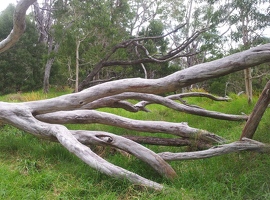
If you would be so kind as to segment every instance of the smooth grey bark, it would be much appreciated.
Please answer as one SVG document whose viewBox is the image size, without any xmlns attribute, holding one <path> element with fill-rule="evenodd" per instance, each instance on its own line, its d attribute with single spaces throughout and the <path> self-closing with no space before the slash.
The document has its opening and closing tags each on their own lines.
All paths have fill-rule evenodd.
<svg viewBox="0 0 270 200">
<path fill-rule="evenodd" d="M 76 110 L 74 111 L 63 111 L 45 114 L 41 115 L 37 115 L 36 118 L 40 120 L 48 123 L 67 124 L 73 124 L 77 123 L 82 124 L 87 124 L 96 123 L 103 124 L 120 127 L 132 130 L 154 133 L 166 133 L 187 138 L 200 139 L 211 142 L 218 143 L 223 143 L 226 141 L 223 138 L 207 131 L 199 129 L 189 127 L 187 123 L 177 123 L 158 121 L 153 121 L 135 120 L 123 117 L 108 113 L 92 110 Z"/>
</svg>

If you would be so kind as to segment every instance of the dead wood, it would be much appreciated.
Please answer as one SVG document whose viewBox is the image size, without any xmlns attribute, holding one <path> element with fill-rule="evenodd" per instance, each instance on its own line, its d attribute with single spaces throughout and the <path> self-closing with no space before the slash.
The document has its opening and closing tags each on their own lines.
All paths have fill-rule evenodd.
<svg viewBox="0 0 270 200">
<path fill-rule="evenodd" d="M 37 115 L 36 118 L 40 120 L 48 123 L 67 124 L 77 123 L 81 124 L 85 124 L 96 123 L 110 125 L 125 128 L 132 130 L 154 133 L 166 133 L 175 135 L 187 138 L 199 139 L 210 142 L 217 143 L 223 143 L 226 141 L 223 138 L 207 131 L 199 129 L 189 127 L 186 123 L 176 123 L 161 121 L 134 120 L 132 119 L 126 118 L 112 114 L 98 111 L 90 110 L 78 110 L 74 111 L 63 111 L 45 114 L 41 115 Z"/>
<path fill-rule="evenodd" d="M 242 139 L 243 140 L 230 143 L 229 144 L 219 145 L 206 150 L 193 152 L 174 153 L 168 152 L 163 152 L 158 154 L 165 160 L 169 161 L 182 160 L 201 159 L 208 158 L 216 156 L 224 155 L 225 154 L 243 151 L 254 151 L 264 153 L 269 153 L 270 151 L 270 146 L 264 144 L 257 141 L 246 138 L 242 138 Z"/>
<path fill-rule="evenodd" d="M 223 138 L 207 131 L 192 128 L 183 123 L 160 122 L 135 120 L 125 118 L 115 115 L 89 110 L 94 101 L 97 106 L 101 106 L 100 100 L 107 98 L 117 98 L 121 99 L 124 94 L 130 98 L 161 104 L 175 110 L 181 111 L 206 117 L 211 117 L 226 120 L 247 120 L 248 116 L 232 115 L 215 112 L 180 104 L 168 98 L 161 97 L 156 95 L 174 91 L 198 82 L 221 76 L 238 71 L 264 63 L 270 62 L 270 43 L 269 43 L 213 61 L 197 65 L 177 72 L 165 77 L 158 79 L 144 79 L 138 78 L 119 80 L 105 83 L 91 87 L 75 94 L 70 94 L 46 100 L 18 103 L 12 103 L 0 102 L 0 122 L 11 125 L 36 136 L 47 140 L 56 141 L 91 167 L 103 173 L 117 178 L 126 179 L 135 184 L 141 185 L 158 190 L 162 190 L 163 186 L 136 174 L 110 163 L 94 153 L 88 145 L 95 144 L 112 146 L 130 153 L 148 164 L 160 174 L 170 178 L 176 177 L 176 173 L 165 160 L 177 160 L 206 158 L 234 152 L 249 150 L 261 152 L 269 152 L 270 146 L 244 137 L 252 137 L 262 116 L 266 106 L 269 104 L 269 83 L 266 87 L 250 118 L 242 135 L 241 140 L 228 144 L 219 145 L 206 150 L 196 152 L 178 153 L 163 152 L 158 154 L 129 139 L 109 133 L 104 132 L 73 130 L 69 130 L 64 126 L 59 124 L 70 123 L 102 123 L 139 131 L 156 132 L 168 133 L 186 138 L 199 139 L 210 142 L 224 142 Z M 17 4 L 14 16 L 14 25 L 13 29 L 6 39 L 0 42 L 0 52 L 5 51 L 13 45 L 21 36 L 25 27 L 24 21 L 26 10 L 36 0 L 22 0 Z M 133 106 L 141 109 L 145 109 L 145 103 L 140 103 Z M 176 49 L 170 53 L 176 54 L 180 49 Z M 147 59 L 152 59 L 145 49 Z M 144 48 L 138 44 L 138 48 Z"/>
<path fill-rule="evenodd" d="M 155 145 L 166 146 L 176 146 L 174 147 L 188 146 L 193 149 L 195 148 L 198 149 L 206 149 L 212 147 L 212 144 L 206 143 L 205 141 L 197 139 L 198 140 L 191 140 L 187 138 L 162 138 L 158 137 L 140 136 L 134 136 L 124 135 L 122 136 L 138 143 L 143 144 Z"/>
</svg>

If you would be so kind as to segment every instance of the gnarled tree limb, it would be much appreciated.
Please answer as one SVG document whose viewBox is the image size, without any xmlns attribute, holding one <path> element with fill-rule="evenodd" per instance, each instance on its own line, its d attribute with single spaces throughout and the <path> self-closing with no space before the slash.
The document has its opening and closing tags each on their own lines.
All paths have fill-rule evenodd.
<svg viewBox="0 0 270 200">
<path fill-rule="evenodd" d="M 122 136 L 138 143 L 143 144 L 157 145 L 166 146 L 188 146 L 194 148 L 194 147 L 198 149 L 207 149 L 213 146 L 212 145 L 201 140 L 191 140 L 187 138 L 162 138 L 158 137 L 142 136 L 134 136 L 124 135 Z"/>
<path fill-rule="evenodd" d="M 152 103 L 151 101 L 146 101 L 140 102 L 136 105 L 143 105 L 139 107 L 135 106 L 127 101 L 122 100 L 133 99 L 135 95 L 131 93 L 124 93 L 116 95 L 107 97 L 96 100 L 84 106 L 83 107 L 83 108 L 88 109 L 95 109 L 104 107 L 121 108 L 122 108 L 131 112 L 136 112 L 141 111 L 143 107 L 146 110 L 142 110 L 148 112 L 148 110 L 144 107 Z M 217 101 L 227 101 L 232 100 L 228 97 L 217 97 L 213 95 L 208 93 L 195 92 L 191 92 L 189 93 L 183 93 L 172 95 L 166 96 L 166 98 L 173 100 L 180 100 L 182 104 L 183 103 L 181 100 L 182 98 L 191 97 L 204 97 Z M 139 94 L 137 94 L 138 98 L 136 99 L 141 100 L 143 99 L 143 95 Z M 194 107 L 193 105 L 184 104 L 189 106 Z"/>
<path fill-rule="evenodd" d="M 132 154 L 133 155 L 147 163 L 151 166 L 158 172 L 162 175 L 163 175 L 169 178 L 174 178 L 176 175 L 175 171 L 173 170 L 171 166 L 166 163 L 162 158 L 152 151 L 145 147 L 129 139 L 106 132 L 100 131 L 92 131 L 78 130 L 74 131 L 74 130 L 70 132 L 81 142 L 81 143 L 90 145 L 93 144 L 103 145 L 110 146 L 120 149 Z"/>
<path fill-rule="evenodd" d="M 92 102 L 81 107 L 84 109 L 95 109 L 103 107 L 112 107 L 116 106 L 115 102 L 118 102 L 120 98 L 121 99 L 129 99 L 144 100 L 132 106 L 130 104 L 130 111 L 132 107 L 136 107 L 132 110 L 134 111 L 145 110 L 145 106 L 149 104 L 150 103 L 155 103 L 160 104 L 172 109 L 183 112 L 196 115 L 213 118 L 224 120 L 239 121 L 248 119 L 248 116 L 227 114 L 214 111 L 211 111 L 205 110 L 201 108 L 188 106 L 186 105 L 180 104 L 168 98 L 165 98 L 157 95 L 140 93 L 139 93 L 126 92 L 121 94 L 99 99 Z M 123 107 L 121 108 L 125 108 L 127 107 Z M 121 106 L 123 105 L 118 105 Z"/>
<path fill-rule="evenodd" d="M 94 86 L 75 94 L 70 94 L 55 98 L 42 101 L 26 103 L 24 104 L 32 108 L 33 112 L 39 114 L 63 110 L 69 110 L 81 107 L 95 100 L 108 96 L 119 94 L 125 92 L 141 92 L 146 93 L 159 94 L 174 91 L 182 87 L 184 87 L 194 83 L 221 76 L 263 63 L 270 62 L 270 43 L 241 52 L 210 62 L 197 65 L 191 67 L 174 73 L 165 77 L 157 79 L 147 79 L 135 78 L 118 80 Z"/>
<path fill-rule="evenodd" d="M 36 118 L 42 121 L 49 123 L 65 124 L 78 123 L 85 124 L 92 123 L 96 123 L 109 125 L 116 126 L 133 130 L 140 131 L 155 133 L 159 132 L 160 133 L 167 133 L 187 138 L 200 139 L 210 142 L 220 143 L 224 143 L 226 141 L 223 138 L 207 131 L 189 127 L 186 123 L 175 123 L 160 121 L 155 121 L 133 120 L 128 118 L 122 117 L 116 115 L 98 111 L 90 110 L 78 110 L 74 111 L 63 111 L 45 114 L 41 115 L 37 115 Z"/>
</svg>

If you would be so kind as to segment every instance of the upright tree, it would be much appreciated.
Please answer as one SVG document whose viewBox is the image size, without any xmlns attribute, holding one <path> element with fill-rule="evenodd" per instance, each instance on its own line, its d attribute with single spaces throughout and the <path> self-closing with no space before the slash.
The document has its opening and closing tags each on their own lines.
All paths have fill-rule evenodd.
<svg viewBox="0 0 270 200">
<path fill-rule="evenodd" d="M 48 47 L 47 60 L 44 69 L 43 89 L 44 93 L 48 93 L 49 89 L 49 82 L 51 70 L 53 64 L 55 59 L 54 54 L 58 51 L 59 45 L 59 43 L 55 42 L 55 39 L 54 39 L 52 26 L 56 19 L 53 18 L 53 1 L 51 0 L 41 0 L 43 1 L 39 4 L 39 2 L 36 2 L 33 4 L 35 20 L 37 29 L 39 33 L 39 40 L 38 38 L 39 43 L 43 44 Z M 41 3 L 42 6 L 40 6 Z"/>
<path fill-rule="evenodd" d="M 86 76 L 91 72 L 94 73 L 92 79 L 105 79 L 112 76 L 108 69 L 106 73 L 98 72 L 92 72 L 93 66 L 101 60 L 106 54 L 109 49 L 123 39 L 128 38 L 128 35 L 126 29 L 127 24 L 128 6 L 126 1 L 109 1 L 83 2 L 74 0 L 69 2 L 69 7 L 64 11 L 66 12 L 59 13 L 58 22 L 55 26 L 57 41 L 61 41 L 61 46 L 57 60 L 67 66 L 74 66 L 69 68 L 69 80 L 75 80 L 77 75 L 77 82 Z M 68 28 L 63 32 L 61 31 L 63 28 L 63 24 L 69 24 Z M 120 56 L 126 56 L 120 52 Z M 75 66 L 77 67 L 77 74 L 75 71 Z M 71 43 L 76 44 L 78 45 L 72 45 Z M 118 54 L 114 56 L 118 57 Z M 76 49 L 78 50 L 76 54 Z"/>
<path fill-rule="evenodd" d="M 228 9 L 231 14 L 228 18 L 229 26 L 232 27 L 231 32 L 231 39 L 239 45 L 241 50 L 244 49 L 248 49 L 253 46 L 256 41 L 260 40 L 263 36 L 263 32 L 266 28 L 270 26 L 269 17 L 269 11 L 267 11 L 267 6 L 269 6 L 269 1 L 247 0 L 241 1 L 243 0 L 238 0 L 234 1 L 229 1 L 228 5 Z M 248 97 L 248 102 L 251 103 L 252 101 L 252 70 L 249 68 L 244 70 L 245 89 Z"/>
</svg>

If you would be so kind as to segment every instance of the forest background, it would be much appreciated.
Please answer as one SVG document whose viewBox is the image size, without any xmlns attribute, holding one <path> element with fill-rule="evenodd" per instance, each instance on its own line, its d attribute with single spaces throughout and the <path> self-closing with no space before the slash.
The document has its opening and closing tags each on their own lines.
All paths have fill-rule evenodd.
<svg viewBox="0 0 270 200">
<path fill-rule="evenodd" d="M 75 88 L 73 90 L 80 90 L 95 84 L 118 79 L 134 77 L 159 78 L 185 68 L 201 63 L 213 60 L 262 44 L 269 42 L 268 32 L 269 24 L 269 1 L 197 1 L 193 0 L 187 1 L 156 1 L 122 0 L 110 1 L 106 0 L 85 2 L 84 1 L 44 0 L 38 2 L 28 11 L 27 28 L 21 40 L 10 50 L 1 54 L 0 69 L 0 93 L 2 94 L 31 91 L 42 88 L 46 94 L 50 86 Z M 232 74 L 193 85 L 185 89 L 199 88 L 214 94 L 225 96 L 231 93 L 238 93 L 245 90 L 245 84 L 243 72 L 238 72 Z M 115 53 L 113 49 L 122 42 L 136 37 L 147 38 L 140 41 L 140 45 L 144 45 L 151 57 L 158 58 L 173 52 L 177 46 L 186 43 L 185 47 L 177 57 L 160 62 L 131 62 L 142 57 L 145 52 L 135 51 L 130 47 L 117 49 Z M 270 76 L 268 70 L 269 65 L 265 63 L 265 66 L 251 69 L 249 78 L 252 82 L 253 91 L 261 91 Z M 14 5 L 10 5 L 0 14 L 0 39 L 4 39 L 12 28 L 12 17 L 14 9 Z M 82 84 L 102 61 L 104 65 L 87 80 L 87 84 Z M 163 36 L 153 39 L 147 37 Z M 122 61 L 111 65 L 115 61 Z"/>
</svg>

